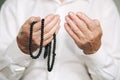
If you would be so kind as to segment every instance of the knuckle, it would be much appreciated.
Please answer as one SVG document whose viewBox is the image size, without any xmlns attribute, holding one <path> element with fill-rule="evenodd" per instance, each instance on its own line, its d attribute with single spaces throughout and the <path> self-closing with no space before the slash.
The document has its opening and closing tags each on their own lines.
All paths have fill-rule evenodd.
<svg viewBox="0 0 120 80">
<path fill-rule="evenodd" d="M 44 33 L 48 33 L 50 30 L 48 28 L 44 30 Z M 47 27 L 47 26 L 46 25 L 46 27 Z"/>
<path fill-rule="evenodd" d="M 80 36 L 79 32 L 80 33 L 79 31 L 75 31 L 74 33 L 79 36 Z"/>
<path fill-rule="evenodd" d="M 94 21 L 97 26 L 100 26 L 100 24 L 99 20 L 95 19 Z"/>
<path fill-rule="evenodd" d="M 50 37 L 54 35 L 53 34 L 52 32 L 49 32 L 49 35 Z"/>
<path fill-rule="evenodd" d="M 78 34 L 81 32 L 77 29 L 75 32 Z"/>
<path fill-rule="evenodd" d="M 34 17 L 32 16 L 28 19 L 31 21 L 35 20 L 34 19 Z"/>
<path fill-rule="evenodd" d="M 92 34 L 89 38 L 88 42 L 90 42 L 94 40 L 94 36 Z"/>
<path fill-rule="evenodd" d="M 95 33 L 96 35 L 94 36 L 98 37 L 103 35 L 103 32 L 100 30 Z"/>
<path fill-rule="evenodd" d="M 79 29 L 75 28 L 76 29 L 73 29 L 75 33 L 79 33 Z"/>
<path fill-rule="evenodd" d="M 81 45 L 85 45 L 93 40 L 92 38 L 88 37 L 89 38 L 85 38 L 81 41 Z"/>
<path fill-rule="evenodd" d="M 81 12 L 79 12 L 79 14 L 81 17 L 85 17 L 85 14 Z"/>
<path fill-rule="evenodd" d="M 89 21 L 89 24 L 92 28 L 94 26 L 94 22 L 93 21 Z"/>
</svg>

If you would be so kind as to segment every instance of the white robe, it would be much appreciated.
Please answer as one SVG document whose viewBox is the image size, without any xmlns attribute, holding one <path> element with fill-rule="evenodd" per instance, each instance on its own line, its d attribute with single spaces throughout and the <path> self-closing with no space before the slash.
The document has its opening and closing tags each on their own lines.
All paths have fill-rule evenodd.
<svg viewBox="0 0 120 80">
<path fill-rule="evenodd" d="M 0 14 L 0 80 L 120 80 L 120 75 L 119 77 L 120 71 L 120 39 L 120 18 L 117 10 L 112 0 L 66 0 L 62 3 L 61 3 L 57 0 L 7 0 L 2 7 Z M 52 13 L 55 14 L 59 14 L 61 19 L 61 27 L 57 35 L 57 41 L 56 54 L 55 63 L 52 72 L 48 72 L 47 69 L 47 60 L 43 58 L 43 53 L 38 60 L 32 60 L 30 56 L 25 54 L 21 52 L 17 45 L 16 41 L 16 37 L 20 29 L 23 24 L 29 17 L 34 16 L 39 16 L 42 18 L 46 17 L 47 15 Z M 90 55 L 86 55 L 81 51 L 83 50 L 79 49 L 73 40 L 64 29 L 65 17 L 70 11 L 77 12 L 82 12 L 89 16 L 89 17 L 93 19 L 97 19 L 100 21 L 103 32 L 102 43 L 101 48 L 94 54 Z M 37 50 L 36 53 L 38 52 Z"/>
</svg>

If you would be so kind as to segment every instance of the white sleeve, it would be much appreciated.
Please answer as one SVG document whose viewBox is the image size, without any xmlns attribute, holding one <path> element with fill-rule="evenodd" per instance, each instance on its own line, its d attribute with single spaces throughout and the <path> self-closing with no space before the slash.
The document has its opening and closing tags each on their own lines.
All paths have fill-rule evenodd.
<svg viewBox="0 0 120 80">
<path fill-rule="evenodd" d="M 120 71 L 119 68 L 120 70 L 119 64 L 120 66 L 120 62 L 116 59 L 113 57 L 109 55 L 108 54 L 104 48 L 105 47 L 101 47 L 97 53 L 90 55 L 86 55 L 86 62 L 88 69 L 89 72 L 91 77 L 92 77 L 92 80 L 119 80 L 120 78 L 119 73 L 120 75 Z"/>
<path fill-rule="evenodd" d="M 18 0 L 7 0 L 3 5 L 0 12 L 0 80 L 19 80 L 23 74 L 25 69 L 29 64 L 31 60 L 31 58 L 27 55 L 21 52 L 17 45 L 16 41 L 16 37 L 19 31 L 18 29 L 19 29 L 18 25 L 17 24 L 17 20 L 16 16 L 17 12 L 16 9 L 17 11 L 16 2 Z"/>
<path fill-rule="evenodd" d="M 120 80 L 120 45 L 119 47 L 120 43 L 120 17 L 116 8 L 116 7 L 112 1 L 113 0 L 108 0 L 106 1 L 110 1 L 110 5 L 106 5 L 105 8 L 106 6 L 108 7 L 106 10 L 106 7 L 104 13 L 101 23 L 103 30 L 102 45 L 100 49 L 94 54 L 89 55 L 85 55 L 86 57 L 86 64 L 89 72 L 91 76 L 92 80 Z"/>
</svg>

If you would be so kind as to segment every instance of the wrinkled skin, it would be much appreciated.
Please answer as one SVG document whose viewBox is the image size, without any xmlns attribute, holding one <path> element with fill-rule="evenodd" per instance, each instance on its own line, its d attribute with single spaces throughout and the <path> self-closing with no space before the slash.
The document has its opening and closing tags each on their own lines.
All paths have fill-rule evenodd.
<svg viewBox="0 0 120 80">
<path fill-rule="evenodd" d="M 78 12 L 78 13 L 69 12 L 67 16 L 65 17 L 66 23 L 64 25 L 65 28 L 68 33 L 74 41 L 79 48 L 82 49 L 85 54 L 95 54 L 93 53 L 97 52 L 101 45 L 102 30 L 100 24 L 98 20 L 94 20 L 89 18 L 88 16 L 83 13 Z M 34 21 L 38 22 L 34 25 L 33 30 L 32 46 L 33 46 L 32 52 L 34 52 L 40 45 L 40 33 L 41 33 L 40 31 L 41 21 L 40 17 L 32 17 L 26 21 L 21 28 L 19 33 L 17 37 L 17 41 L 18 45 L 22 52 L 23 52 L 27 54 L 29 53 L 29 48 L 28 46 L 30 30 L 30 24 Z M 58 15 L 55 15 L 51 14 L 49 15 L 45 18 L 45 22 L 44 37 L 43 46 L 47 45 L 48 43 L 52 41 L 53 38 L 53 34 L 58 32 L 60 27 L 60 19 Z"/>
<path fill-rule="evenodd" d="M 33 27 L 33 31 L 32 46 L 32 52 L 33 52 L 40 46 L 40 42 L 41 38 L 40 40 L 41 29 L 40 31 L 41 27 L 40 29 L 41 25 L 41 21 L 40 17 L 32 17 L 30 18 L 25 22 L 21 28 L 19 33 L 17 37 L 17 41 L 18 45 L 22 52 L 26 53 L 27 55 L 29 52 L 29 45 L 28 47 L 29 43 L 30 28 L 31 23 L 33 22 L 37 22 Z M 48 43 L 52 41 L 53 37 L 53 34 L 58 32 L 60 25 L 59 26 L 60 22 L 60 19 L 58 15 L 55 15 L 51 14 L 49 15 L 45 18 L 45 22 L 44 26 L 45 24 L 44 33 L 44 37 L 43 46 L 47 45 Z"/>
<path fill-rule="evenodd" d="M 101 45 L 101 41 L 102 31 L 100 24 L 98 20 L 93 20 L 91 19 L 83 13 L 77 12 L 79 13 L 74 14 L 76 13 L 70 12 L 66 17 L 65 30 L 66 28 L 66 30 L 73 39 L 79 48 L 81 48 L 85 54 L 94 54 L 99 49 Z"/>
</svg>

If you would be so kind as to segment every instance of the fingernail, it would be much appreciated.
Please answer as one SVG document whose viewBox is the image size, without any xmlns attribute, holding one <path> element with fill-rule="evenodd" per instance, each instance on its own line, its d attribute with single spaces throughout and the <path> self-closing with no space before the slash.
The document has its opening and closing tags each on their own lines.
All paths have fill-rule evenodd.
<svg viewBox="0 0 120 80">
<path fill-rule="evenodd" d="M 75 13 L 78 15 L 81 13 L 79 12 Z"/>
<path fill-rule="evenodd" d="M 66 21 L 69 21 L 70 20 L 68 16 L 65 17 Z"/>
<path fill-rule="evenodd" d="M 74 13 L 73 12 L 69 12 L 70 17 L 71 16 L 74 16 Z"/>
<path fill-rule="evenodd" d="M 60 18 L 60 16 L 59 15 L 55 15 L 55 17 Z"/>
</svg>

